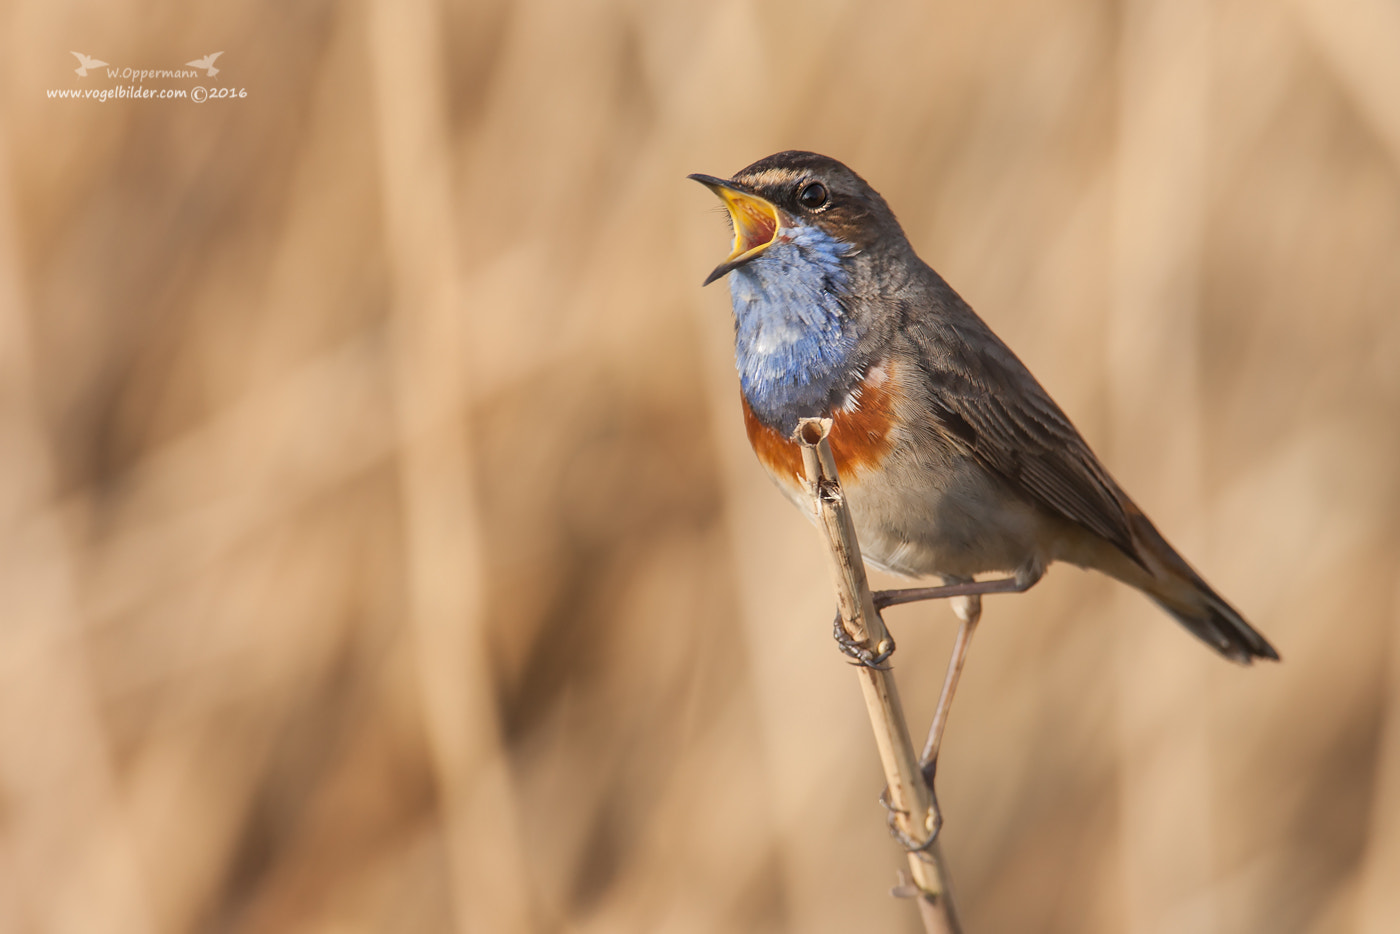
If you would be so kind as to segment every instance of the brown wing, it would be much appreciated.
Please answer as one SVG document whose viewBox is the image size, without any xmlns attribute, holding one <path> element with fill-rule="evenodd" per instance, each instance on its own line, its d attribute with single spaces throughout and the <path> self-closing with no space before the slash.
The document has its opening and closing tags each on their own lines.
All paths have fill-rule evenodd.
<svg viewBox="0 0 1400 934">
<path fill-rule="evenodd" d="M 926 402 L 931 416 L 946 437 L 1038 505 L 1103 537 L 1140 565 L 1124 504 L 1127 499 L 1067 417 L 1014 354 L 953 294 L 958 306 L 951 315 L 919 316 L 906 320 L 904 332 L 916 345 L 929 395 Z"/>
</svg>

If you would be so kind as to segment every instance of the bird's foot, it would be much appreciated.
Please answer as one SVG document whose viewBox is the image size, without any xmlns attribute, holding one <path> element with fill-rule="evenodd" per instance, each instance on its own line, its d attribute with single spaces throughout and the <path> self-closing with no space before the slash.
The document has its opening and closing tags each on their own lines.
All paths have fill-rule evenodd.
<svg viewBox="0 0 1400 934">
<path fill-rule="evenodd" d="M 932 825 L 927 838 L 921 841 L 915 839 L 900 827 L 900 818 L 908 818 L 908 812 L 895 808 L 889 800 L 888 787 L 880 795 L 879 802 L 886 811 L 888 828 L 891 834 L 909 853 L 926 853 L 938 838 L 942 825 L 941 812 L 937 804 L 936 797 L 931 797 L 931 811 Z"/>
<path fill-rule="evenodd" d="M 833 637 L 842 653 L 852 659 L 854 664 L 878 670 L 888 670 L 888 666 L 884 664 L 894 652 L 896 647 L 893 638 L 888 636 L 872 649 L 851 637 L 844 626 L 842 618 L 838 611 L 834 622 Z"/>
</svg>

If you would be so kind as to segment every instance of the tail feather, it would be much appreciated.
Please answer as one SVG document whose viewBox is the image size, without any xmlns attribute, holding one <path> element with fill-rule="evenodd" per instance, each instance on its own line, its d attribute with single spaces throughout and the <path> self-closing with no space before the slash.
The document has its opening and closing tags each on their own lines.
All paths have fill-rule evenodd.
<svg viewBox="0 0 1400 934">
<path fill-rule="evenodd" d="M 1233 608 L 1201 581 L 1199 600 L 1192 605 L 1151 594 L 1152 599 L 1192 633 L 1227 658 L 1242 664 L 1250 664 L 1255 657 L 1279 661 L 1279 655 L 1272 645 Z"/>
<path fill-rule="evenodd" d="M 1272 645 L 1204 581 L 1170 545 L 1143 514 L 1134 508 L 1129 510 L 1134 542 L 1149 573 L 1129 582 L 1141 589 L 1188 630 L 1225 657 L 1242 664 L 1250 664 L 1255 657 L 1278 661 L 1279 655 Z"/>
</svg>

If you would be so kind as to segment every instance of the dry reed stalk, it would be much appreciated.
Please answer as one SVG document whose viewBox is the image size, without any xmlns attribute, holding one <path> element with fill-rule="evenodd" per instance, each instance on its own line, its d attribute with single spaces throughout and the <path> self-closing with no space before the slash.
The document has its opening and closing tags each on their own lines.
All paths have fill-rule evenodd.
<svg viewBox="0 0 1400 934">
<path fill-rule="evenodd" d="M 423 705 L 424 724 L 441 802 L 441 823 L 456 930 L 530 931 L 534 926 L 528 888 L 528 864 L 520 837 L 518 808 L 488 658 L 484 600 L 482 532 L 473 490 L 476 455 L 468 433 L 454 417 L 472 391 L 461 361 L 470 345 L 469 320 L 459 286 L 450 125 L 441 39 L 443 10 L 437 0 L 377 1 L 369 5 L 370 39 L 393 308 L 391 339 L 409 606 Z"/>
<path fill-rule="evenodd" d="M 1212 334 L 1203 318 L 1205 238 L 1210 207 L 1210 154 L 1220 131 L 1211 118 L 1217 61 L 1211 45 L 1222 11 L 1212 0 L 1132 0 L 1122 6 L 1118 52 L 1113 271 L 1104 346 L 1114 471 L 1158 516 L 1171 515 L 1203 527 L 1205 453 L 1203 351 Z M 1118 852 L 1125 934 L 1161 931 L 1164 918 L 1190 917 L 1183 928 L 1197 934 L 1225 932 L 1219 875 L 1209 855 L 1218 851 L 1210 724 L 1218 715 L 1208 674 L 1190 645 L 1158 620 L 1156 609 L 1123 588 L 1113 597 L 1123 625 L 1118 628 L 1118 694 L 1115 713 L 1119 741 Z M 1187 527 L 1168 533 L 1190 555 L 1201 553 Z"/>
<path fill-rule="evenodd" d="M 905 838 L 922 845 L 908 853 L 911 881 L 926 931 L 957 934 L 960 930 L 952 902 L 945 864 L 936 837 L 941 821 L 931 788 L 926 780 L 908 728 L 892 671 L 862 664 L 856 667 L 887 782 L 887 803 L 895 825 Z M 848 635 L 856 642 L 883 651 L 891 639 L 873 602 L 854 528 L 828 441 L 830 419 L 803 419 L 795 435 L 801 446 L 811 507 L 828 546 L 841 619 Z"/>
</svg>

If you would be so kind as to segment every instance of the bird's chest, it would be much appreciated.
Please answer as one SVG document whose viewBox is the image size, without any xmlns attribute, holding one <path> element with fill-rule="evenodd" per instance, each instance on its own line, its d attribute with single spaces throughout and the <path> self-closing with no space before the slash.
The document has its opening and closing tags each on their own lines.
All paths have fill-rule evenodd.
<svg viewBox="0 0 1400 934">
<path fill-rule="evenodd" d="M 843 399 L 821 414 L 833 422 L 828 436 L 833 456 L 844 485 L 854 489 L 883 469 L 898 440 L 897 409 L 901 396 L 897 375 L 889 364 L 883 362 L 868 368 L 863 379 Z M 801 445 L 760 418 L 745 395 L 741 397 L 748 439 L 759 460 L 790 498 L 800 501 L 805 487 Z"/>
<path fill-rule="evenodd" d="M 912 577 L 933 574 L 969 576 L 989 570 L 1018 568 L 1030 552 L 1037 522 L 1033 510 L 1007 501 L 998 481 L 932 432 L 905 423 L 919 408 L 906 391 L 906 381 L 917 378 L 917 371 L 886 361 L 868 368 L 863 378 L 842 402 L 821 414 L 832 422 L 828 438 L 866 560 L 886 570 Z M 743 404 L 747 436 L 759 460 L 790 500 L 809 512 L 800 445 L 759 418 L 746 398 Z"/>
</svg>

